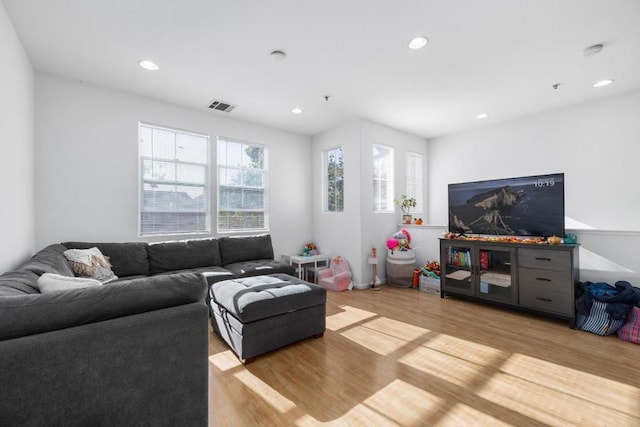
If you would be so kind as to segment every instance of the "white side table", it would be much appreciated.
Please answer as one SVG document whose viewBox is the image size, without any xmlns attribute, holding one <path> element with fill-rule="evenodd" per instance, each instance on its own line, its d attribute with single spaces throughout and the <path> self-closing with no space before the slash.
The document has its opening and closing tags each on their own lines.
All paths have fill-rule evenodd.
<svg viewBox="0 0 640 427">
<path fill-rule="evenodd" d="M 301 256 L 303 255 L 283 255 L 282 258 L 284 262 L 287 262 L 291 265 L 296 267 L 296 271 L 299 279 L 304 280 L 305 265 L 313 264 L 313 268 L 316 274 L 320 263 L 320 266 L 324 265 L 328 266 L 329 257 L 325 255 Z"/>
</svg>

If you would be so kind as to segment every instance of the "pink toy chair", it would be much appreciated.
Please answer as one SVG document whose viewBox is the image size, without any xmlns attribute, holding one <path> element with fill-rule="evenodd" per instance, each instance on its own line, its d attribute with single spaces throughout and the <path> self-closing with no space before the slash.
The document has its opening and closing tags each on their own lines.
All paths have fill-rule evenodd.
<svg viewBox="0 0 640 427">
<path fill-rule="evenodd" d="M 351 282 L 351 275 L 348 262 L 340 256 L 336 256 L 331 261 L 329 268 L 318 271 L 318 284 L 328 289 L 336 291 L 342 291 L 348 288 Z"/>
</svg>

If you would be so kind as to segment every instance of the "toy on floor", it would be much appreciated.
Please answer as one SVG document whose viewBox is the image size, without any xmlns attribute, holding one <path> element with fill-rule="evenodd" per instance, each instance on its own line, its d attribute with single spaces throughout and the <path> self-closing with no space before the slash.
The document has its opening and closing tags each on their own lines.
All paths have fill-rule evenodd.
<svg viewBox="0 0 640 427">
<path fill-rule="evenodd" d="M 318 284 L 333 291 L 343 291 L 346 289 L 351 289 L 352 285 L 351 280 L 351 272 L 349 268 L 349 264 L 346 259 L 345 259 L 340 256 L 332 258 L 329 268 L 318 271 Z"/>
<path fill-rule="evenodd" d="M 352 274 L 351 274 L 348 262 L 341 256 L 336 256 L 331 260 L 329 268 L 318 271 L 318 284 L 328 289 L 336 291 L 342 291 L 352 287 L 352 281 L 351 283 Z"/>
</svg>

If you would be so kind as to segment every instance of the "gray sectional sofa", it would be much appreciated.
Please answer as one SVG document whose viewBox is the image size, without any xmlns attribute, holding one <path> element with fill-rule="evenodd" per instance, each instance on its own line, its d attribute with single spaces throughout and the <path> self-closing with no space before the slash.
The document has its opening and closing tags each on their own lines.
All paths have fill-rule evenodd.
<svg viewBox="0 0 640 427">
<path fill-rule="evenodd" d="M 208 350 L 208 308 L 206 303 L 208 286 L 221 280 L 274 273 L 294 274 L 294 267 L 274 261 L 270 235 L 237 237 L 230 237 L 158 243 L 105 243 L 71 242 L 51 245 L 39 252 L 17 269 L 0 275 L 0 425 L 41 426 L 135 425 L 140 426 L 207 426 Z M 105 285 L 43 294 L 39 292 L 38 279 L 44 272 L 73 277 L 73 272 L 63 254 L 66 249 L 98 247 L 110 260 L 113 272 L 120 278 Z"/>
</svg>

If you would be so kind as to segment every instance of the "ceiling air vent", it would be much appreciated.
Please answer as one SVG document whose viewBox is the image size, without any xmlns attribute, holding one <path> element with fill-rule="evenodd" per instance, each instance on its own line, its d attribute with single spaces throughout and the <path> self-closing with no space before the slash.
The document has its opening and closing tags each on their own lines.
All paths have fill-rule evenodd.
<svg viewBox="0 0 640 427">
<path fill-rule="evenodd" d="M 216 111 L 230 112 L 234 110 L 237 106 L 217 100 L 213 100 L 208 107 L 209 109 L 218 110 Z"/>
</svg>

